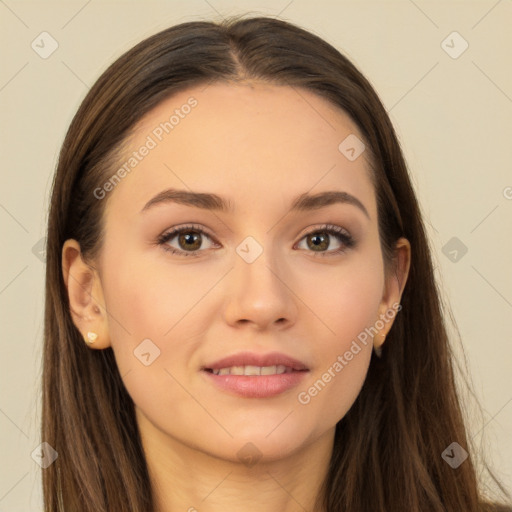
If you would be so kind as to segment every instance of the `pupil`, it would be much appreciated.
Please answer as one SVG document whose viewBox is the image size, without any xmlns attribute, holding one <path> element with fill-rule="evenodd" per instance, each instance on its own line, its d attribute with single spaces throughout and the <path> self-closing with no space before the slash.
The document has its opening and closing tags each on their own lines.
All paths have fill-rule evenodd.
<svg viewBox="0 0 512 512">
<path fill-rule="evenodd" d="M 326 237 L 324 235 L 314 234 L 316 235 L 312 235 L 311 239 L 314 247 L 318 247 L 323 246 L 323 248 L 327 248 L 325 243 L 327 243 L 328 246 L 328 242 L 326 242 Z"/>
<path fill-rule="evenodd" d="M 199 248 L 196 246 L 198 246 L 197 242 L 199 238 L 197 233 L 195 234 L 191 234 L 190 232 L 187 234 L 185 234 L 181 236 L 181 240 L 189 249 L 192 248 Z"/>
</svg>

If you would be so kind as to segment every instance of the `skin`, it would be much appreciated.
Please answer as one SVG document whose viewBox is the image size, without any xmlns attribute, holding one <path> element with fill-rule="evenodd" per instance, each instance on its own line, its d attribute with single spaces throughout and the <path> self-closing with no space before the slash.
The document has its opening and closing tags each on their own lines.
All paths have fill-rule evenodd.
<svg viewBox="0 0 512 512">
<path fill-rule="evenodd" d="M 138 149 L 157 126 L 192 96 L 199 104 L 105 197 L 105 242 L 98 258 L 90 266 L 83 261 L 78 242 L 68 239 L 63 248 L 63 269 L 74 322 L 85 337 L 90 330 L 99 334 L 91 349 L 112 347 L 125 385 L 136 406 L 136 414 L 159 511 L 260 510 L 263 495 L 266 512 L 312 510 L 329 461 L 336 423 L 345 415 L 357 397 L 365 379 L 373 346 L 381 345 L 394 320 L 390 320 L 333 379 L 305 405 L 296 396 L 317 381 L 362 332 L 400 300 L 410 266 L 410 244 L 401 238 L 396 247 L 396 272 L 386 278 L 379 239 L 375 194 L 369 178 L 365 153 L 351 162 L 337 147 L 350 133 L 363 138 L 347 114 L 308 91 L 253 82 L 190 88 L 160 104 L 139 123 L 127 154 Z M 208 362 L 245 350 L 260 353 L 279 351 L 306 363 L 310 371 L 298 387 L 271 398 L 244 398 L 219 390 L 205 379 L 199 368 Z M 172 188 L 219 194 L 232 202 L 233 212 L 215 212 L 175 203 L 158 204 L 141 213 L 145 204 L 159 192 Z M 191 223 L 206 229 L 198 257 L 173 255 L 156 242 L 160 234 Z M 356 197 L 368 210 L 369 218 L 354 205 L 337 203 L 312 211 L 290 213 L 292 201 L 301 194 L 330 190 L 346 191 Z M 307 243 L 307 235 L 329 223 L 347 229 L 357 244 L 336 255 L 331 253 L 343 245 L 334 235 L 325 235 L 329 242 L 325 258 Z M 134 349 L 147 337 L 159 348 L 161 355 L 147 367 L 134 356 Z M 247 263 L 235 250 L 248 235 L 254 238 L 264 251 L 253 263 Z M 258 463 L 249 466 L 236 455 L 245 444 Z M 176 237 L 166 245 L 187 252 Z"/>
</svg>

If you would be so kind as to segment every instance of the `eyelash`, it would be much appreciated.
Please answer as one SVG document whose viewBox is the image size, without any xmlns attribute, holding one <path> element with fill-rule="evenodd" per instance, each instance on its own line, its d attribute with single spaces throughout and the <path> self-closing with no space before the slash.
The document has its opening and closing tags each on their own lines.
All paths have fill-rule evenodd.
<svg viewBox="0 0 512 512">
<path fill-rule="evenodd" d="M 321 251 L 323 252 L 307 251 L 313 253 L 317 256 L 323 257 L 336 256 L 355 246 L 355 240 L 345 229 L 335 225 L 330 224 L 326 224 L 322 226 L 304 234 L 300 240 L 301 241 L 308 236 L 319 233 L 326 233 L 335 237 L 342 243 L 341 247 L 333 251 Z M 176 235 L 189 232 L 193 232 L 205 235 L 213 241 L 213 237 L 208 234 L 204 229 L 196 225 L 188 225 L 173 229 L 164 233 L 158 237 L 157 242 L 164 250 L 177 255 L 187 257 L 198 257 L 202 251 L 181 251 L 169 246 L 168 242 L 173 239 Z"/>
</svg>

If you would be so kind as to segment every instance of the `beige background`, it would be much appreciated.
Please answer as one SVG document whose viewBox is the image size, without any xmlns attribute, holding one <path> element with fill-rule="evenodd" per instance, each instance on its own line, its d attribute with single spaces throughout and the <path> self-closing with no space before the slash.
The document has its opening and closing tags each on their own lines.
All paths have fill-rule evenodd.
<svg viewBox="0 0 512 512">
<path fill-rule="evenodd" d="M 510 60 L 512 53 L 512 2 L 508 0 L 462 1 L 432 1 L 420 0 L 343 2 L 292 0 L 236 2 L 232 0 L 146 2 L 134 1 L 26 2 L 0 1 L 2 67 L 0 72 L 1 148 L 0 220 L 2 231 L 2 259 L 0 281 L 1 326 L 0 465 L 0 511 L 41 511 L 40 469 L 30 454 L 39 445 L 40 367 L 43 313 L 44 266 L 38 255 L 37 244 L 44 235 L 51 178 L 65 132 L 83 96 L 109 63 L 140 40 L 171 25 L 190 20 L 215 19 L 241 12 L 276 15 L 316 32 L 347 55 L 372 82 L 386 106 L 399 134 L 429 227 L 437 271 L 443 281 L 443 294 L 451 303 L 460 332 L 476 392 L 484 408 L 483 418 L 475 415 L 469 402 L 470 436 L 474 442 L 483 441 L 490 462 L 506 484 L 512 482 L 512 236 L 512 76 Z M 45 30 L 58 42 L 58 50 L 43 60 L 30 45 Z M 467 247 L 467 253 L 453 262 L 452 237 Z M 456 59 L 451 57 L 463 49 L 464 39 L 470 46 Z"/>
</svg>

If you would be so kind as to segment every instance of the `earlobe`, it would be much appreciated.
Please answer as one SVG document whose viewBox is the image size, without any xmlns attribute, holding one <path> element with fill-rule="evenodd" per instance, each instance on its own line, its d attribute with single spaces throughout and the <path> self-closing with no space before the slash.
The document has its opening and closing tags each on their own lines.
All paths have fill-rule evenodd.
<svg viewBox="0 0 512 512">
<path fill-rule="evenodd" d="M 83 340 L 91 347 L 94 342 L 94 348 L 106 348 L 111 345 L 108 333 L 108 322 L 99 275 L 95 269 L 83 259 L 79 243 L 75 240 L 69 239 L 63 244 L 62 255 L 62 267 L 64 283 L 68 294 L 70 312 L 73 322 L 82 335 Z"/>
</svg>

